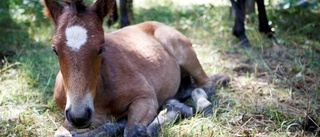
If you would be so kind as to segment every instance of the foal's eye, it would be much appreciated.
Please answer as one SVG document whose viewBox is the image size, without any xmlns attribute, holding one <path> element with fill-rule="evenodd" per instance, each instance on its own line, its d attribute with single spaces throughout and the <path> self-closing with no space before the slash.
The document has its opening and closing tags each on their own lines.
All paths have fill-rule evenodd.
<svg viewBox="0 0 320 137">
<path fill-rule="evenodd" d="M 98 55 L 101 55 L 104 51 L 104 47 L 102 46 L 99 48 Z"/>
<path fill-rule="evenodd" d="M 52 47 L 52 51 L 58 56 L 58 53 L 55 47 Z"/>
</svg>

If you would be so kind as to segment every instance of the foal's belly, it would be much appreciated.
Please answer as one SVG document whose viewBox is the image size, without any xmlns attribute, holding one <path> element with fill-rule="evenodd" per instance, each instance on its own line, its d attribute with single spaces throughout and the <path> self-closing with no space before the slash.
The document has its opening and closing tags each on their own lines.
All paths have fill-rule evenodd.
<svg viewBox="0 0 320 137">
<path fill-rule="evenodd" d="M 180 83 L 181 75 L 180 68 L 175 56 L 169 53 L 159 41 L 153 36 L 139 30 L 134 30 L 135 33 L 125 33 L 131 29 L 129 27 L 125 30 L 120 30 L 105 37 L 106 45 L 102 67 L 105 67 L 101 71 L 107 76 L 104 82 L 108 85 L 108 89 L 103 89 L 105 93 L 109 92 L 106 100 L 101 102 L 110 102 L 102 105 L 106 108 L 113 114 L 118 115 L 121 113 L 126 113 L 128 106 L 136 99 L 142 97 L 146 97 L 154 100 L 158 105 L 157 107 L 161 106 L 167 99 L 174 97 L 178 90 Z"/>
<path fill-rule="evenodd" d="M 145 44 L 136 44 L 141 46 L 137 47 L 140 58 L 136 60 L 142 59 L 137 66 L 137 67 L 146 80 L 154 90 L 159 105 L 162 105 L 168 98 L 172 98 L 177 92 L 180 84 L 181 75 L 180 68 L 178 62 L 175 57 L 170 54 L 157 40 L 151 38 L 149 43 L 144 45 Z M 137 61 L 132 61 L 135 62 Z"/>
<path fill-rule="evenodd" d="M 162 105 L 167 99 L 171 98 L 177 93 L 180 83 L 181 78 L 181 74 L 180 69 L 177 62 L 174 61 L 176 60 L 169 60 L 163 63 L 165 64 L 159 69 L 162 69 L 161 74 L 155 75 L 154 75 L 156 80 L 153 80 L 156 82 L 153 84 L 159 86 L 158 90 L 156 90 L 157 97 L 159 105 Z"/>
</svg>

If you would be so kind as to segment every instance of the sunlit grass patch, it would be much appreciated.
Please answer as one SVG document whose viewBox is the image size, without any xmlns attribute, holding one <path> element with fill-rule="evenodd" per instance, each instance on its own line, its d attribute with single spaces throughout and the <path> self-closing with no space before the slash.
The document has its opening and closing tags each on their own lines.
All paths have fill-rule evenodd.
<svg viewBox="0 0 320 137">
<path fill-rule="evenodd" d="M 55 106 L 52 99 L 52 92 L 54 79 L 57 72 L 57 65 L 55 64 L 56 60 L 54 56 L 51 52 L 49 46 L 35 43 L 26 43 L 27 45 L 21 47 L 16 56 L 11 59 L 12 62 L 8 62 L 2 67 L 7 69 L 2 69 L 0 81 L 0 120 L 2 125 L 0 129 L 2 131 L 0 135 L 11 136 L 28 136 L 32 135 L 36 136 L 43 135 L 52 135 L 57 128 L 61 121 L 59 111 Z"/>
<path fill-rule="evenodd" d="M 24 77 L 19 76 L 19 74 L 13 74 L 12 76 L 2 76 L 7 78 L 1 81 L 0 88 L 1 94 L 0 105 L 1 103 L 0 112 L 1 127 L 0 130 L 3 131 L 0 135 L 10 136 L 14 136 L 47 135 L 52 135 L 57 127 L 60 123 L 58 123 L 60 115 L 58 117 L 58 111 L 53 104 L 52 98 L 50 94 L 47 94 L 48 97 L 45 97 L 49 100 L 40 100 L 43 98 L 44 94 L 36 88 L 32 88 L 28 83 Z M 18 79 L 16 76 L 18 75 Z"/>
<path fill-rule="evenodd" d="M 8 40 L 18 41 L 12 43 L 16 43 L 15 48 L 8 48 L 14 52 L 14 56 L 6 58 L 0 68 L 0 120 L 1 125 L 0 128 L 0 136 L 51 136 L 60 124 L 62 118 L 60 112 L 54 104 L 52 99 L 54 79 L 58 69 L 57 61 L 55 55 L 51 52 L 51 48 L 48 40 L 49 40 L 52 35 L 52 28 L 45 26 L 37 26 L 34 24 L 29 24 L 30 28 L 24 25 L 20 26 L 21 30 L 24 28 L 23 34 L 27 34 L 29 38 L 23 40 L 18 37 L 11 36 L 15 39 L 5 39 Z M 15 33 L 10 34 L 15 36 Z"/>
</svg>

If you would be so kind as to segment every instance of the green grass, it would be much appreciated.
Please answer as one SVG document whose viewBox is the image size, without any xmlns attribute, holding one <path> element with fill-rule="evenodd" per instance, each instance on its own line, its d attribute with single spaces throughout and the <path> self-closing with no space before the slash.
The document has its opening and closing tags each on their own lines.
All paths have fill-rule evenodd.
<svg viewBox="0 0 320 137">
<path fill-rule="evenodd" d="M 180 6 L 170 1 L 168 5 L 160 1 L 147 4 L 147 8 L 137 6 L 134 10 L 135 23 L 147 20 L 158 20 L 176 28 L 185 34 L 193 43 L 199 59 L 205 70 L 209 73 L 224 73 L 231 76 L 232 80 L 228 86 L 218 87 L 214 98 L 217 105 L 214 108 L 214 115 L 210 117 L 197 116 L 164 126 L 161 136 L 183 136 L 187 137 L 196 136 L 319 136 L 319 126 L 315 132 L 310 132 L 302 130 L 301 124 L 307 116 L 320 119 L 319 71 L 320 65 L 320 38 L 318 34 L 320 30 L 320 9 L 307 9 L 276 10 L 268 6 L 268 16 L 272 21 L 280 44 L 275 44 L 264 35 L 258 32 L 258 21 L 255 15 L 250 15 L 246 25 L 246 33 L 253 45 L 252 51 L 242 49 L 237 43 L 237 39 L 230 34 L 233 23 L 233 18 L 229 18 L 229 7 L 217 7 L 209 4 L 199 5 Z M 49 24 L 49 20 L 45 20 L 40 15 L 40 9 L 36 8 L 35 21 L 28 18 L 30 14 L 25 13 L 26 20 L 22 20 L 18 15 L 9 19 L 12 25 L 0 29 L 5 31 L 12 39 L 0 39 L 2 43 L 7 43 L 9 49 L 15 51 L 16 55 L 4 59 L 0 69 L 0 136 L 52 136 L 63 120 L 63 114 L 54 103 L 52 98 L 54 81 L 58 68 L 57 59 L 51 51 L 50 42 L 52 35 L 53 25 Z M 12 30 L 19 30 L 20 37 L 11 37 L 17 33 Z M 105 28 L 109 32 L 117 28 Z"/>
</svg>

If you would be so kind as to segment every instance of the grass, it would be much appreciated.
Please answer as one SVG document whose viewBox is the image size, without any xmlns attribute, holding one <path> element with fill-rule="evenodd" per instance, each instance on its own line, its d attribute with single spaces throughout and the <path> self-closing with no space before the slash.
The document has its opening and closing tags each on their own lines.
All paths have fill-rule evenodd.
<svg viewBox="0 0 320 137">
<path fill-rule="evenodd" d="M 193 43 L 199 59 L 205 70 L 210 73 L 224 73 L 229 75 L 233 78 L 229 85 L 217 87 L 216 94 L 212 99 L 217 104 L 214 108 L 214 115 L 209 117 L 197 116 L 164 126 L 161 136 L 279 136 L 319 136 L 320 112 L 319 78 L 320 40 L 318 33 L 320 24 L 319 8 L 304 10 L 300 9 L 282 10 L 275 10 L 268 6 L 268 14 L 273 23 L 280 44 L 276 44 L 258 31 L 258 21 L 255 15 L 249 15 L 246 25 L 246 33 L 253 45 L 252 50 L 245 50 L 237 45 L 237 39 L 230 34 L 233 23 L 233 18 L 229 18 L 229 7 L 223 6 L 214 6 L 210 4 L 181 6 L 168 0 L 166 4 L 162 1 L 149 3 L 147 8 L 136 6 L 134 10 L 134 18 L 137 23 L 146 20 L 158 20 L 176 28 L 188 36 Z M 50 48 L 50 40 L 52 36 L 53 25 L 38 16 L 37 24 L 32 21 L 22 21 L 18 18 L 12 18 L 13 28 L 20 28 L 21 38 L 11 39 L 1 39 L 1 43 L 8 43 L 14 47 L 15 55 L 3 59 L 0 69 L 0 136 L 52 136 L 63 120 L 63 115 L 54 103 L 52 98 L 54 81 L 58 68 L 57 60 Z M 309 117 L 314 118 L 316 131 L 309 131 L 303 130 L 303 122 L 310 121 Z M 109 32 L 117 28 L 105 28 Z M 8 31 L 8 36 L 16 33 Z"/>
</svg>

